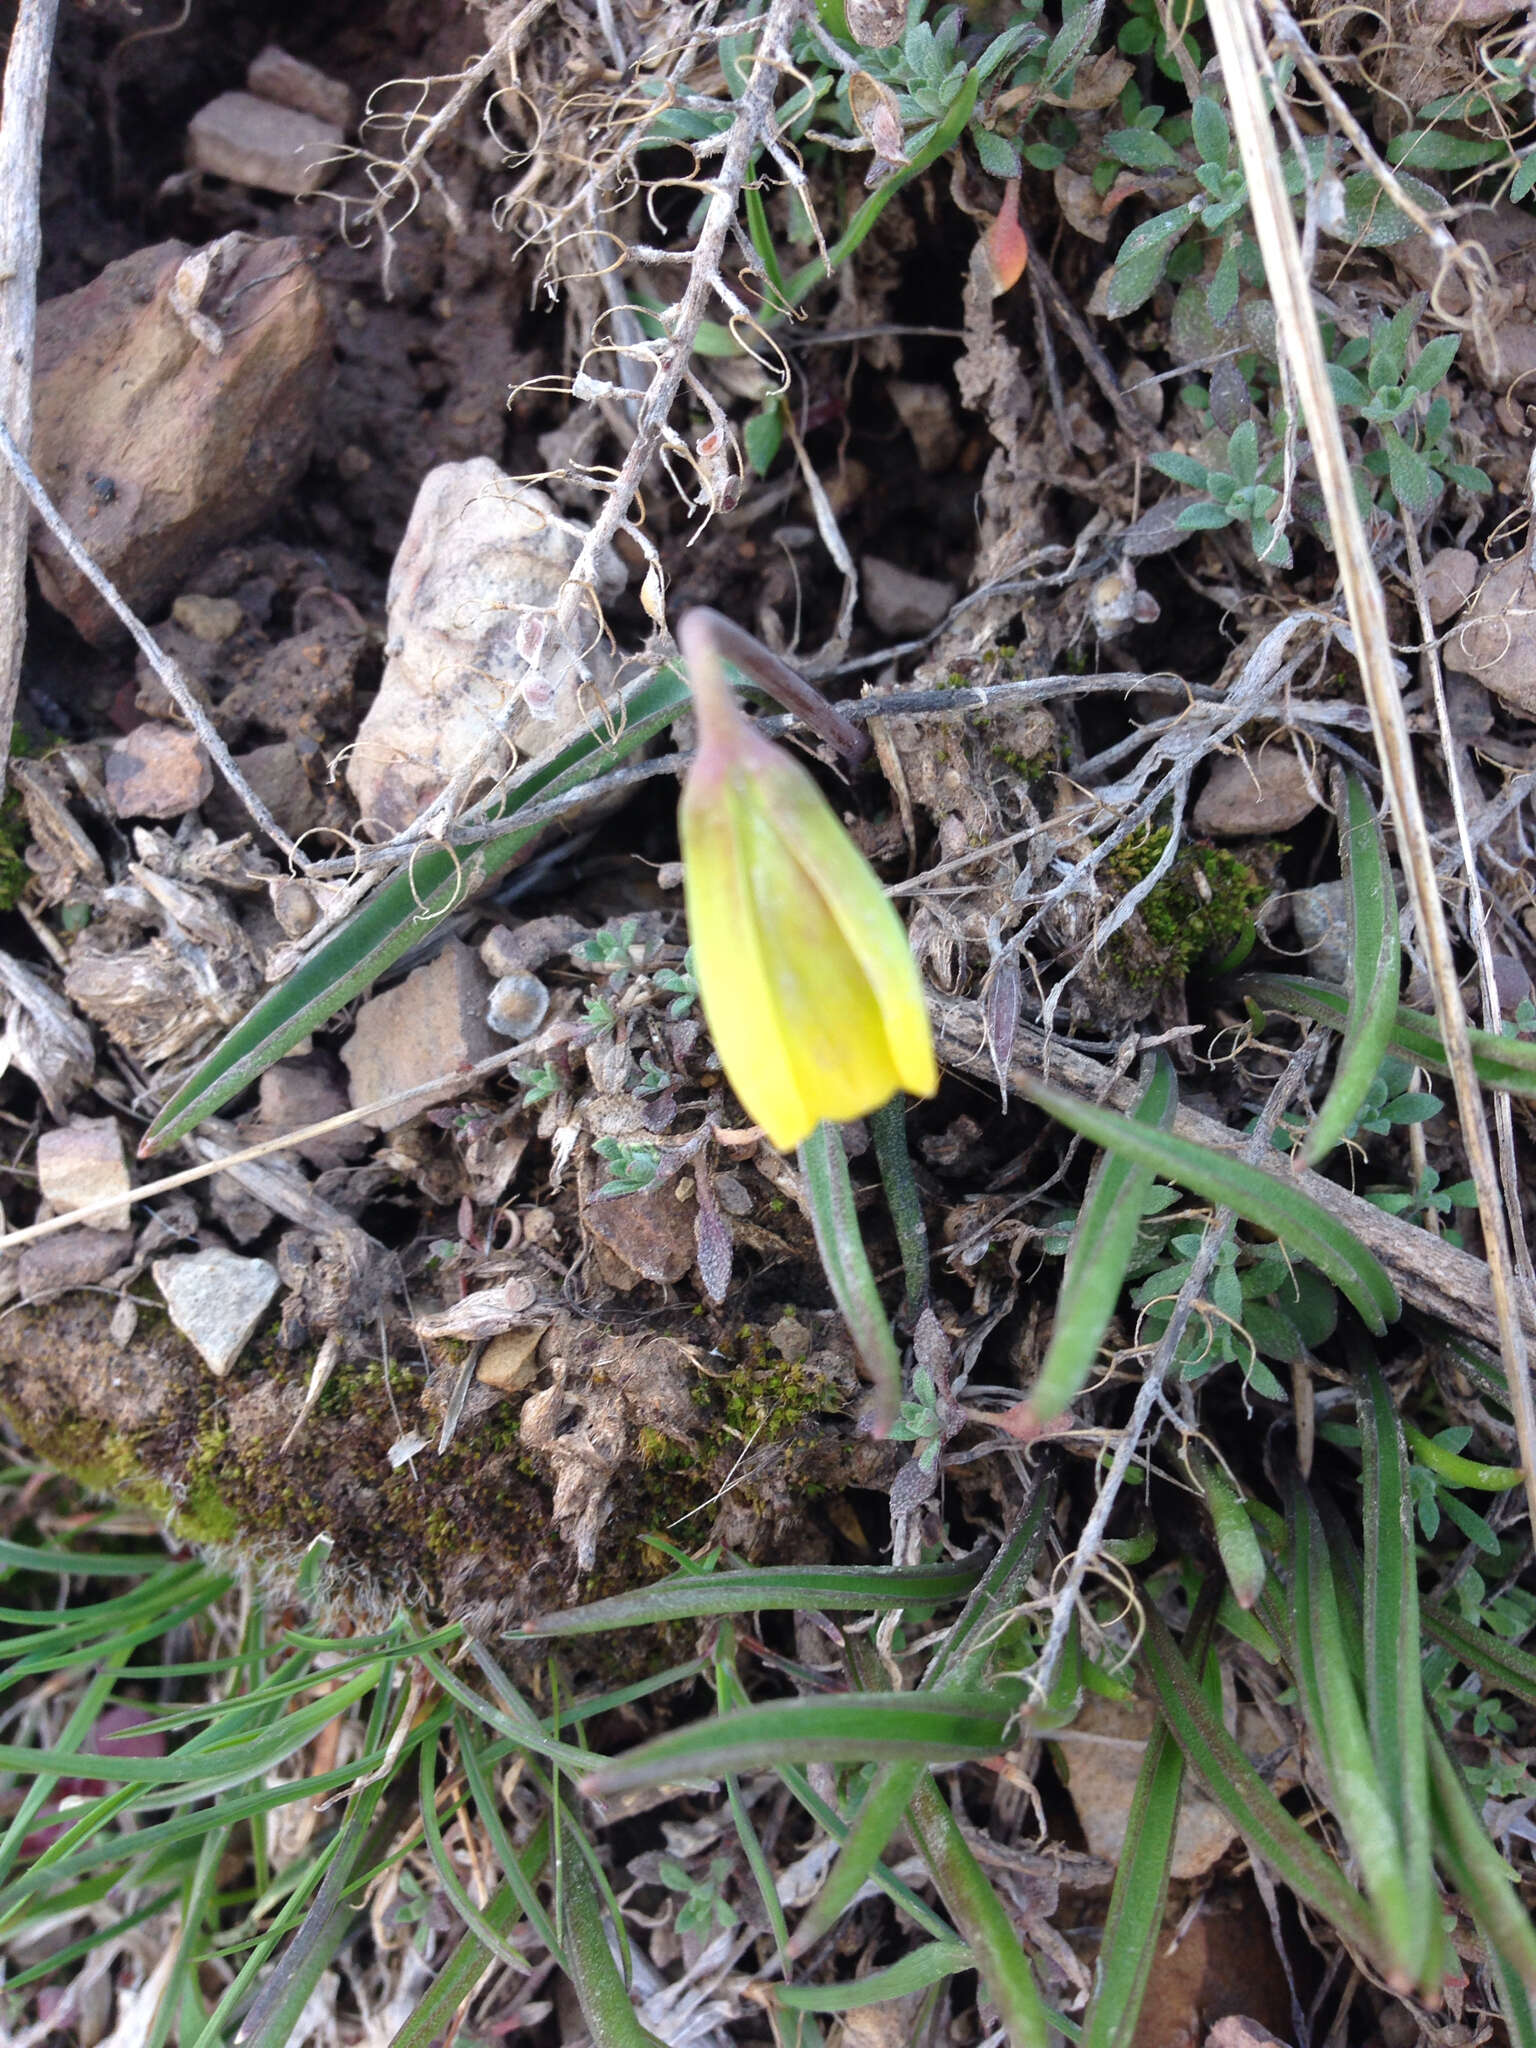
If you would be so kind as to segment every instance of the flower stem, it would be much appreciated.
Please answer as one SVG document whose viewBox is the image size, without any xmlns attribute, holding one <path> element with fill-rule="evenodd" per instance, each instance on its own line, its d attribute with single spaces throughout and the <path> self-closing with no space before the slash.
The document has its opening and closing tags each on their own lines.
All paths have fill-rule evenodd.
<svg viewBox="0 0 1536 2048">
<path fill-rule="evenodd" d="M 724 685 L 719 663 L 728 659 L 775 701 L 798 717 L 854 765 L 865 759 L 871 748 L 869 736 L 843 718 L 819 691 L 745 629 L 711 607 L 690 608 L 679 618 L 675 636 L 686 665 L 702 719 L 707 718 Z"/>
<path fill-rule="evenodd" d="M 926 1229 L 906 1139 L 906 1105 L 904 1095 L 898 1094 L 869 1118 L 879 1169 L 899 1244 L 906 1283 L 905 1308 L 907 1316 L 915 1320 L 927 1298 L 929 1285 L 929 1261 Z"/>
<path fill-rule="evenodd" d="M 805 1179 L 816 1240 L 824 1272 L 862 1362 L 876 1389 L 875 1430 L 880 1437 L 887 1434 L 898 1416 L 901 1390 L 901 1362 L 891 1328 L 878 1294 L 858 1224 L 844 1146 L 838 1126 L 823 1120 L 799 1148 L 799 1161 Z"/>
</svg>

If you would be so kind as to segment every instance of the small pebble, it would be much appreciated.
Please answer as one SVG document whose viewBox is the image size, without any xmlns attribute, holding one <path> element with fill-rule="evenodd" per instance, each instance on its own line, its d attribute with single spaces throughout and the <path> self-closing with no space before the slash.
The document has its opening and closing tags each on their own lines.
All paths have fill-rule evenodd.
<svg viewBox="0 0 1536 2048">
<path fill-rule="evenodd" d="M 207 645 L 219 645 L 231 638 L 245 622 L 242 606 L 233 599 L 212 597 L 196 593 L 184 593 L 176 598 L 172 606 L 172 617 L 175 623 Z"/>
<path fill-rule="evenodd" d="M 536 976 L 525 970 L 516 970 L 500 978 L 491 990 L 487 1006 L 487 1024 L 499 1035 L 519 1042 L 532 1036 L 542 1024 L 549 1008 L 550 998 L 548 989 Z"/>
</svg>

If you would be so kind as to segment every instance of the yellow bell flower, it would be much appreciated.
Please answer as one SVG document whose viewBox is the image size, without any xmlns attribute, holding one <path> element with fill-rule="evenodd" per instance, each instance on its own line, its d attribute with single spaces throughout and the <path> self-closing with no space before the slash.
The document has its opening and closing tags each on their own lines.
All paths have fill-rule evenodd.
<svg viewBox="0 0 1536 2048">
<path fill-rule="evenodd" d="M 936 1092 L 938 1076 L 922 988 L 901 919 L 809 773 L 756 729 L 726 683 L 710 630 L 687 615 L 678 628 L 698 717 L 699 744 L 681 796 L 679 822 L 689 932 L 703 1011 L 724 1070 L 743 1106 L 782 1152 L 796 1148 L 823 1121 L 842 1122 L 870 1113 L 901 1090 L 925 1097 Z"/>
</svg>

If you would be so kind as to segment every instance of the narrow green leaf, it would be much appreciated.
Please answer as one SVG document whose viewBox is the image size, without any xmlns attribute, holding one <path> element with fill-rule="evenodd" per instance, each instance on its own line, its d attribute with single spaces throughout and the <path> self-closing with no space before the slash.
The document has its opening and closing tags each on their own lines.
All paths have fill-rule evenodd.
<svg viewBox="0 0 1536 2048">
<path fill-rule="evenodd" d="M 310 1032 L 322 1027 L 344 1004 L 367 989 L 396 959 L 474 891 L 503 871 L 544 826 L 523 826 L 459 850 L 433 842 L 424 846 L 401 872 L 382 885 L 347 924 L 313 953 L 298 971 L 263 998 L 211 1053 L 154 1119 L 140 1144 L 140 1157 L 148 1157 L 177 1141 L 240 1092 Z M 670 667 L 628 690 L 615 707 L 612 730 L 584 733 L 525 769 L 489 810 L 491 819 L 509 819 L 535 801 L 565 794 L 609 769 L 667 728 L 689 701 L 685 684 Z"/>
<path fill-rule="evenodd" d="M 1303 1163 L 1314 1167 L 1340 1142 L 1356 1120 L 1390 1046 L 1397 1013 L 1401 971 L 1401 956 L 1396 901 L 1384 833 L 1365 786 L 1356 775 L 1339 777 L 1339 838 L 1343 874 L 1348 890 L 1349 920 L 1348 963 L 1351 978 L 1348 1009 L 1332 1084 L 1302 1148 Z"/>
<path fill-rule="evenodd" d="M 869 1263 L 857 1215 L 841 1133 L 835 1125 L 823 1120 L 798 1149 L 817 1247 L 826 1278 L 876 1394 L 876 1433 L 887 1434 L 898 1418 L 902 1386 L 901 1360 Z"/>
<path fill-rule="evenodd" d="M 1483 1828 L 1478 1812 L 1437 1730 L 1427 1730 L 1436 1856 L 1500 1957 L 1529 1990 L 1536 1989 L 1536 1934 L 1507 1866 Z"/>
<path fill-rule="evenodd" d="M 497 1959 L 473 1933 L 467 1930 L 412 2014 L 400 2025 L 388 2048 L 433 2048 L 447 2036 L 453 2018 Z M 518 1898 L 511 1885 L 503 1881 L 488 1898 L 482 1915 L 499 1937 L 516 1924 L 520 1910 Z M 530 1884 L 537 1878 L 547 1859 L 550 1834 L 548 1817 L 541 1820 L 519 1858 L 521 1876 Z"/>
<path fill-rule="evenodd" d="M 1040 1424 L 1053 1419 L 1070 1404 L 1089 1377 L 1119 1296 L 1142 1219 L 1144 1203 L 1154 1177 L 1152 1168 L 1111 1151 L 1103 1151 L 1095 1163 L 1073 1233 L 1059 1292 L 1051 1338 L 1039 1375 L 1027 1398 L 1029 1411 Z M 1161 1052 L 1155 1059 L 1140 1098 L 1131 1114 L 1133 1121 L 1156 1131 L 1169 1127 L 1177 1104 L 1177 1085 L 1171 1061 Z"/>
<path fill-rule="evenodd" d="M 1083 2048 L 1127 2048 L 1134 2035 L 1162 1927 L 1183 1782 L 1184 1757 L 1160 1715 L 1149 1737 L 1134 1791 L 1099 1950 L 1092 2003 L 1084 2023 Z M 1220 1667 L 1207 1657 L 1218 1602 L 1210 1597 L 1196 1613 L 1187 1638 L 1192 1668 L 1202 1670 L 1208 1703 L 1215 1714 L 1220 1710 Z"/>
<path fill-rule="evenodd" d="M 1015 1698 L 995 1693 L 863 1694 L 777 1700 L 728 1712 L 668 1733 L 601 1765 L 583 1782 L 583 1792 L 598 1797 L 634 1788 L 772 1767 L 782 1761 L 852 1763 L 908 1760 L 934 1764 L 994 1756 L 1004 1747 Z"/>
<path fill-rule="evenodd" d="M 962 1942 L 935 1942 L 922 1945 L 891 1966 L 845 1982 L 824 1986 L 782 1986 L 775 1991 L 775 2003 L 785 2009 L 805 2012 L 840 2013 L 876 2005 L 919 1992 L 955 1973 L 977 1967 L 969 1948 Z"/>
<path fill-rule="evenodd" d="M 1348 1230 L 1293 1184 L 1248 1162 L 1167 1132 L 1147 1130 L 1125 1115 L 1036 1080 L 1019 1083 L 1028 1096 L 1071 1129 L 1213 1202 L 1229 1206 L 1241 1217 L 1276 1236 L 1296 1258 L 1316 1266 L 1349 1299 L 1372 1332 L 1380 1335 L 1400 1311 L 1400 1302 L 1389 1276 L 1370 1252 Z"/>
<path fill-rule="evenodd" d="M 1190 1470 L 1201 1490 L 1213 1527 L 1219 1552 L 1234 1597 L 1242 1610 L 1251 1609 L 1258 1602 L 1266 1581 L 1266 1567 L 1260 1543 L 1241 1495 L 1224 1468 L 1193 1445 L 1189 1455 Z"/>
<path fill-rule="evenodd" d="M 887 179 L 858 208 L 844 233 L 829 250 L 825 262 L 819 255 L 802 266 L 787 283 L 786 295 L 791 306 L 799 306 L 815 286 L 831 276 L 861 245 L 896 192 L 939 160 L 960 138 L 975 109 L 982 80 L 978 67 L 972 66 L 956 98 L 938 124 L 928 141 L 913 153 L 906 165 Z"/>
<path fill-rule="evenodd" d="M 1314 979 L 1273 974 L 1244 976 L 1237 984 L 1238 991 L 1259 1005 L 1271 1007 L 1338 1029 L 1349 1012 L 1346 992 Z M 1468 1027 L 1477 1078 L 1484 1086 L 1526 1096 L 1536 1095 L 1536 1041 L 1514 1039 Z M 1387 1049 L 1441 1073 L 1450 1071 L 1436 1021 L 1431 1017 L 1399 1006 Z"/>
<path fill-rule="evenodd" d="M 1515 1490 L 1523 1484 L 1523 1473 L 1517 1468 L 1498 1466 L 1467 1458 L 1434 1441 L 1412 1425 L 1404 1423 L 1406 1440 L 1417 1462 L 1451 1485 L 1476 1491 L 1502 1492 Z"/>
<path fill-rule="evenodd" d="M 929 1663 L 918 1690 L 930 1693 L 946 1683 L 966 1691 L 982 1685 L 995 1648 L 995 1628 L 1027 1594 L 1028 1579 L 1036 1564 L 1055 1496 L 1054 1482 L 1043 1479 L 970 1598 L 965 1609 Z M 821 1888 L 801 1918 L 790 1949 L 801 1955 L 836 1923 L 858 1893 L 899 1824 L 923 1774 L 924 1764 L 889 1762 L 878 1767 L 851 1822 L 846 1839 Z"/>
<path fill-rule="evenodd" d="M 662 2048 L 662 2044 L 639 2021 L 609 1946 L 598 1890 L 578 1845 L 573 1840 L 569 1823 L 562 1830 L 562 1880 L 565 1908 L 565 1959 L 568 1972 L 595 2048 Z"/>
<path fill-rule="evenodd" d="M 1413 1506 L 1407 1475 L 1407 1452 L 1390 1392 L 1375 1362 L 1367 1362 L 1356 1389 L 1363 1463 L 1365 1697 L 1376 1775 L 1393 1817 L 1408 1908 L 1408 1955 L 1421 1957 L 1415 1976 L 1426 1997 L 1436 1992 L 1443 1971 L 1444 1947 L 1432 1861 L 1429 1786 Z"/>
<path fill-rule="evenodd" d="M 572 1636 L 707 1616 L 807 1609 L 879 1611 L 944 1603 L 968 1596 L 982 1579 L 985 1557 L 977 1553 L 957 1562 L 914 1567 L 772 1567 L 710 1573 L 681 1573 L 647 1586 L 581 1607 L 535 1616 L 521 1624 L 511 1637 Z"/>
<path fill-rule="evenodd" d="M 992 2003 L 996 2006 L 1012 2048 L 1048 2048 L 1049 2026 L 1032 1971 L 1010 1916 L 982 1870 L 937 1787 L 925 1773 L 909 1808 L 910 1825 L 944 1904 L 972 1955 Z"/>
<path fill-rule="evenodd" d="M 1298 1484 L 1290 1500 L 1291 1619 L 1298 1690 L 1307 1725 L 1321 1755 L 1337 1818 L 1361 1871 L 1377 1930 L 1373 1945 L 1387 1963 L 1389 1978 L 1404 1991 L 1417 1982 L 1423 1960 L 1402 1865 L 1402 1849 L 1393 1815 L 1378 1775 L 1322 1525 L 1310 1494 Z"/>
<path fill-rule="evenodd" d="M 1142 1601 L 1145 1626 L 1143 1660 L 1169 1728 L 1196 1777 L 1244 1837 L 1251 1850 L 1270 1864 L 1285 1884 L 1327 1919 L 1349 1940 L 1370 1953 L 1380 1952 L 1374 1918 L 1367 1904 L 1335 1864 L 1282 1805 L 1213 1712 L 1151 1600 Z"/>
<path fill-rule="evenodd" d="M 1454 1654 L 1458 1661 L 1480 1674 L 1493 1687 L 1512 1693 L 1528 1705 L 1536 1708 L 1536 1655 L 1469 1621 L 1455 1611 L 1432 1600 L 1422 1604 L 1422 1624 L 1425 1635 Z"/>
</svg>

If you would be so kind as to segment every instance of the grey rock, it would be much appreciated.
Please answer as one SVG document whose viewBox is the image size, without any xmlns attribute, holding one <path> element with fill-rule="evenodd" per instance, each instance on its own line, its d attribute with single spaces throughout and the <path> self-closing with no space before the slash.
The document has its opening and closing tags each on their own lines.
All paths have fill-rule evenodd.
<svg viewBox="0 0 1536 2048">
<path fill-rule="evenodd" d="M 217 1246 L 193 1254 L 172 1256 L 153 1262 L 152 1273 L 174 1324 L 216 1376 L 222 1377 L 230 1370 L 264 1316 L 278 1288 L 277 1270 L 265 1260 L 242 1257 Z"/>
<path fill-rule="evenodd" d="M 536 971 L 590 936 L 589 928 L 573 917 L 565 914 L 553 914 L 529 920 L 517 927 L 495 926 L 484 936 L 480 948 L 480 957 L 492 976 L 498 979 L 521 970 Z"/>
<path fill-rule="evenodd" d="M 1536 714 L 1536 576 L 1530 574 L 1525 550 L 1493 569 L 1479 585 L 1471 605 L 1445 640 L 1444 659 L 1448 667 L 1475 678 L 1494 694 L 1526 716 Z"/>
<path fill-rule="evenodd" d="M 1294 892 L 1288 901 L 1296 934 L 1309 957 L 1310 970 L 1319 979 L 1342 986 L 1348 977 L 1349 955 L 1348 884 L 1337 880 Z"/>
<path fill-rule="evenodd" d="M 17 1277 L 21 1299 L 32 1303 L 70 1289 L 99 1285 L 131 1262 L 135 1237 L 128 1229 L 80 1229 L 65 1232 L 25 1247 L 18 1256 Z"/>
<path fill-rule="evenodd" d="M 344 130 L 351 125 L 354 111 L 352 95 L 345 83 L 327 76 L 313 65 L 295 57 L 276 44 L 269 44 L 249 63 L 246 83 L 251 94 L 309 115 Z"/>
<path fill-rule="evenodd" d="M 914 574 L 877 556 L 867 554 L 861 562 L 863 605 L 872 622 L 882 633 L 896 638 L 928 632 L 942 621 L 955 601 L 956 587 L 951 583 Z"/>
<path fill-rule="evenodd" d="M 506 741 L 541 751 L 586 726 L 590 697 L 577 689 L 572 654 L 549 644 L 551 613 L 586 533 L 541 490 L 515 482 L 486 457 L 468 461 L 441 465 L 424 478 L 389 579 L 386 663 L 377 697 L 363 721 L 345 772 L 367 828 L 380 837 L 406 827 L 488 740 L 497 716 L 509 710 Z M 591 599 L 579 610 L 575 632 L 599 691 L 612 679 L 612 667 Z M 613 598 L 624 584 L 619 558 L 607 550 L 595 575 L 599 599 Z M 511 758 L 503 744 L 493 756 L 491 773 L 502 773 Z M 531 704 L 522 696 L 532 676 L 537 664 L 537 695 Z"/>
<path fill-rule="evenodd" d="M 487 1005 L 487 1023 L 497 1035 L 518 1042 L 531 1037 L 541 1026 L 549 1010 L 550 998 L 548 988 L 536 976 L 526 970 L 518 969 L 500 978 L 492 988 Z"/>
<path fill-rule="evenodd" d="M 188 160 L 192 167 L 247 186 L 297 197 L 320 191 L 339 167 L 343 130 L 339 124 L 243 91 L 221 94 L 193 116 L 188 128 Z"/>
</svg>

